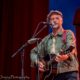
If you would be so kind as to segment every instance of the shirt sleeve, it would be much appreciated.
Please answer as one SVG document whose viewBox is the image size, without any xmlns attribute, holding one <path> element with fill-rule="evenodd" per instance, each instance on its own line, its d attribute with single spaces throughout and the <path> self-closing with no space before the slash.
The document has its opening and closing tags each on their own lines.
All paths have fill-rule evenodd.
<svg viewBox="0 0 80 80">
<path fill-rule="evenodd" d="M 72 50 L 73 51 L 68 54 L 71 59 L 74 59 L 74 56 L 77 56 L 76 44 L 76 40 L 74 35 L 72 31 L 70 30 L 68 30 L 67 35 L 67 43 L 66 43 L 68 48 L 71 46 L 75 48 Z"/>
<path fill-rule="evenodd" d="M 70 30 L 68 30 L 67 35 L 67 47 L 71 47 L 70 46 L 76 47 L 76 40 L 74 35 L 72 31 Z"/>
<path fill-rule="evenodd" d="M 43 39 L 38 45 L 31 50 L 30 58 L 32 63 L 34 64 L 35 63 L 38 61 L 38 58 L 43 57 L 45 49 L 44 46 L 45 48 L 45 43 L 44 45 L 45 39 Z"/>
</svg>

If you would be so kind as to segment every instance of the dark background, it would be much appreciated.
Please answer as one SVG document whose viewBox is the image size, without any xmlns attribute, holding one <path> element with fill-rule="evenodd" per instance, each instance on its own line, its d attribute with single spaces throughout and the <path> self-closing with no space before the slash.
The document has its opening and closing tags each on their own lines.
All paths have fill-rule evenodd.
<svg viewBox="0 0 80 80">
<path fill-rule="evenodd" d="M 46 19 L 46 15 L 47 17 L 48 11 L 49 1 L 47 0 L 0 0 L 0 77 L 1 75 L 5 76 L 9 76 L 13 75 L 16 76 L 20 76 L 21 74 L 21 57 L 19 52 L 14 58 L 11 58 L 11 55 L 19 48 L 29 39 L 30 39 L 33 34 L 35 29 L 37 25 L 40 21 L 45 21 Z M 25 54 L 24 59 L 24 69 L 25 77 L 26 75 L 30 77 L 31 78 L 36 76 L 34 76 L 35 74 L 35 70 L 30 67 L 30 52 L 31 48 L 35 45 L 28 45 L 25 49 L 24 56 Z M 78 47 L 78 59 L 80 56 L 80 49 L 79 51 L 80 45 L 80 40 L 79 42 L 80 36 L 80 9 L 77 9 L 77 11 L 75 13 L 73 24 L 75 25 L 76 29 L 77 49 Z M 48 34 L 48 28 L 47 28 L 36 37 L 38 37 L 42 38 Z M 35 80 L 34 77 L 33 80 Z M 80 62 L 80 59 L 79 60 Z"/>
</svg>

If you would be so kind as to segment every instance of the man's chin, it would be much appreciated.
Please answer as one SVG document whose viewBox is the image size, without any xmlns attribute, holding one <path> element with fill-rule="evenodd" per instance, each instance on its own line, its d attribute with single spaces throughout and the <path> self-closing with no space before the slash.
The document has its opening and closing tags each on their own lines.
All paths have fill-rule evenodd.
<svg viewBox="0 0 80 80">
<path fill-rule="evenodd" d="M 53 26 L 52 28 L 56 29 L 59 28 L 58 25 Z"/>
</svg>

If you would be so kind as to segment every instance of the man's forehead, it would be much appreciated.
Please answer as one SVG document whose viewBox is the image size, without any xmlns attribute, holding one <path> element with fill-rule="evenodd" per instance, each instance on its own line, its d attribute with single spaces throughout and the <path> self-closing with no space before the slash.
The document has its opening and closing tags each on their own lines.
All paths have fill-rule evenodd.
<svg viewBox="0 0 80 80">
<path fill-rule="evenodd" d="M 49 17 L 51 18 L 52 17 L 57 17 L 62 18 L 62 16 L 58 14 L 53 14 Z"/>
</svg>

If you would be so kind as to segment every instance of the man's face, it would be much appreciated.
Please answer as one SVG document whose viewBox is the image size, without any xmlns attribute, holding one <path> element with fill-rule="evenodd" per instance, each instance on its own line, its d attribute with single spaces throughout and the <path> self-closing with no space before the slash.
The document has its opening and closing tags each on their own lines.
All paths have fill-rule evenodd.
<svg viewBox="0 0 80 80">
<path fill-rule="evenodd" d="M 50 19 L 50 23 L 53 24 L 54 22 L 54 26 L 51 27 L 56 28 L 58 28 L 62 26 L 63 20 L 61 16 L 57 14 L 52 14 L 54 15 L 51 15 Z"/>
</svg>

